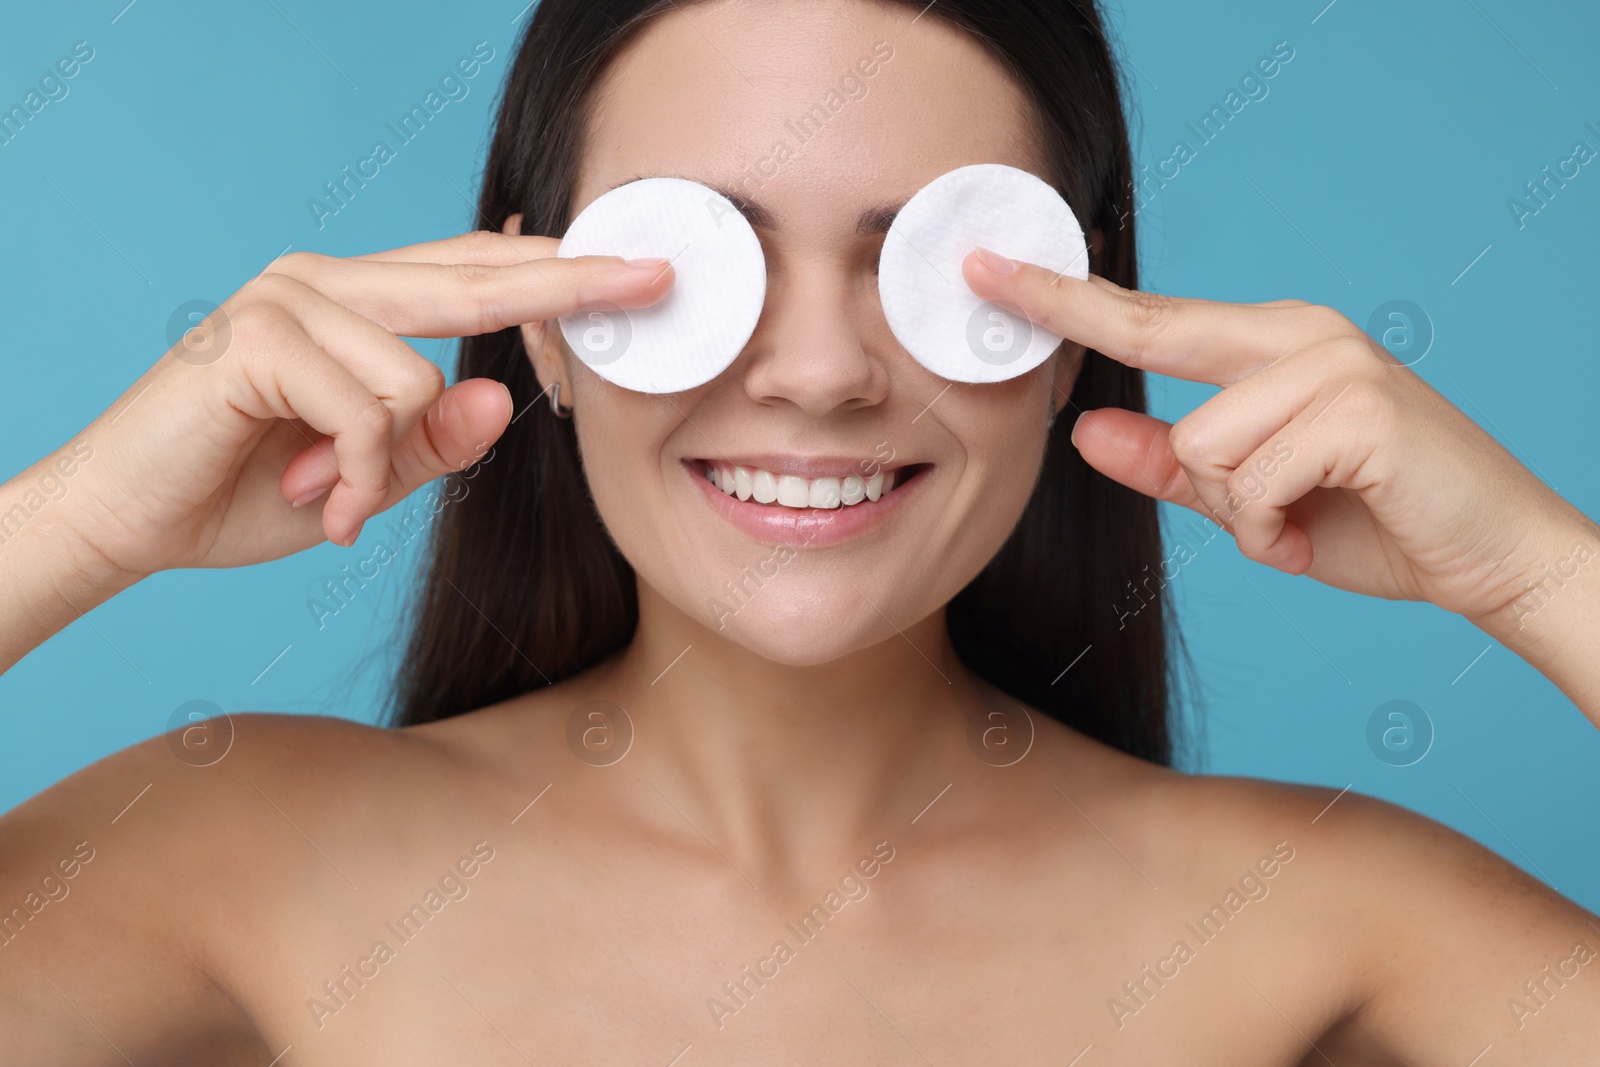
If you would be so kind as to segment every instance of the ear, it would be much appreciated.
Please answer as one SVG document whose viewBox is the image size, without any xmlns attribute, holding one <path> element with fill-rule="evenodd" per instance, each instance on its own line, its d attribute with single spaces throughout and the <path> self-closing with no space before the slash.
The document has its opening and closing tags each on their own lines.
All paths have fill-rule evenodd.
<svg viewBox="0 0 1600 1067">
<path fill-rule="evenodd" d="M 562 390 L 563 407 L 571 405 L 572 395 L 567 374 L 561 336 L 552 319 L 521 325 L 521 336 L 541 389 L 547 393 L 552 382 L 560 382 Z M 509 216 L 502 229 L 503 233 L 514 236 L 520 235 L 522 215 L 518 213 Z"/>
</svg>

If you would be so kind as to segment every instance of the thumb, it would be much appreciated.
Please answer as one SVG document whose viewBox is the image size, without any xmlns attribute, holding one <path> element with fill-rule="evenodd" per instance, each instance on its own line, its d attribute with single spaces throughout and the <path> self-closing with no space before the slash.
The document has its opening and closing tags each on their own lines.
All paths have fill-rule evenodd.
<svg viewBox="0 0 1600 1067">
<path fill-rule="evenodd" d="M 1169 444 L 1170 424 L 1145 414 L 1117 408 L 1102 408 L 1084 412 L 1073 427 L 1071 439 L 1089 465 L 1116 482 L 1157 499 L 1204 512 L 1200 498 Z"/>
<path fill-rule="evenodd" d="M 462 470 L 482 458 L 491 445 L 503 434 L 512 416 L 513 401 L 505 385 L 493 379 L 475 377 L 449 387 L 395 448 L 392 459 L 394 488 L 384 506 L 389 507 L 421 485 L 439 476 Z"/>
</svg>

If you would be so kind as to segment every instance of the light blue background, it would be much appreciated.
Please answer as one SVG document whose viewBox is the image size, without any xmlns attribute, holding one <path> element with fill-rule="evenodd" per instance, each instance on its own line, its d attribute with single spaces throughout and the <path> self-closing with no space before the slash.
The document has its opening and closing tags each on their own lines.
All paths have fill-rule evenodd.
<svg viewBox="0 0 1600 1067">
<path fill-rule="evenodd" d="M 1507 0 L 1244 2 L 1207 6 L 1170 0 L 1111 11 L 1136 90 L 1138 160 L 1154 165 L 1214 105 L 1280 40 L 1296 56 L 1142 212 L 1146 289 L 1236 302 L 1295 297 L 1332 305 L 1360 324 L 1385 300 L 1411 299 L 1430 314 L 1438 339 L 1416 369 L 1592 517 L 1600 514 L 1595 458 L 1597 238 L 1600 234 L 1600 165 L 1588 167 L 1520 230 L 1506 204 L 1547 163 L 1555 165 L 1600 117 L 1600 9 L 1588 1 L 1523 5 Z M 78 40 L 89 40 L 97 55 L 0 155 L 6 403 L 0 422 L 0 471 L 9 476 L 71 437 L 165 350 L 168 315 L 189 299 L 222 300 L 288 246 L 344 256 L 469 230 L 493 98 L 508 68 L 521 2 L 335 4 L 274 0 L 220 4 L 101 1 L 12 7 L 0 43 L 0 104 L 10 107 Z M 1367 600 L 1254 566 L 1219 537 L 1173 581 L 1205 698 L 1201 769 L 1346 787 L 1392 799 L 1463 831 L 1586 905 L 1600 910 L 1600 735 L 1549 682 L 1469 624 L 1430 606 Z M 0 810 L 108 753 L 163 731 L 176 707 L 198 697 L 228 708 L 372 717 L 395 655 L 391 622 L 418 558 L 416 546 L 319 633 L 305 604 L 311 588 L 354 556 L 326 544 L 286 560 L 233 572 L 191 571 L 157 575 L 76 622 L 0 679 Z M 496 49 L 487 69 L 321 231 L 305 204 L 345 164 L 354 162 L 479 39 Z M 1422 705 L 1438 732 L 1430 753 L 1413 767 L 1390 767 L 1368 750 L 1365 725 L 1374 708 L 1396 698 Z M 1183 382 L 1155 382 L 1156 413 L 1176 419 L 1212 392 Z M 423 353 L 449 363 L 447 345 L 419 342 Z"/>
</svg>

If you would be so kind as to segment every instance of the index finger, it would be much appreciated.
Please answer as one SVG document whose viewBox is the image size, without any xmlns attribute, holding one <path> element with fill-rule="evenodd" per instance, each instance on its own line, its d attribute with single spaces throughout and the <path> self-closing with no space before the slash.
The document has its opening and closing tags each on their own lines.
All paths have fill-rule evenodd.
<svg viewBox="0 0 1600 1067">
<path fill-rule="evenodd" d="M 489 230 L 478 230 L 440 239 L 348 258 L 372 262 L 483 263 L 503 266 L 540 259 L 555 258 L 560 242 L 557 238 L 534 235 L 515 235 Z"/>
<path fill-rule="evenodd" d="M 963 263 L 964 276 L 975 295 L 1017 306 L 1034 323 L 1127 365 L 1191 381 L 1227 386 L 1327 334 L 1327 309 L 1296 301 L 1280 301 L 1259 305 L 1226 303 L 1128 290 L 1096 274 L 1085 280 L 1031 264 L 1018 264 L 1012 274 L 999 273 L 974 252 Z"/>
<path fill-rule="evenodd" d="M 347 259 L 299 251 L 283 257 L 263 272 L 290 275 L 359 315 L 400 336 L 438 338 L 478 335 L 564 316 L 586 306 L 643 307 L 657 302 L 673 284 L 672 266 L 662 259 L 631 264 L 614 255 L 534 259 L 503 264 L 468 261 L 439 263 L 410 261 Z"/>
</svg>

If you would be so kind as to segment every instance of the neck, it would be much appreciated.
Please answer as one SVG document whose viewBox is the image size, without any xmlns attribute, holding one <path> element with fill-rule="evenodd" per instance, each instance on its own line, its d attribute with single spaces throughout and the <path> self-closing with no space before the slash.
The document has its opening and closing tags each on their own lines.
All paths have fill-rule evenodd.
<svg viewBox="0 0 1600 1067">
<path fill-rule="evenodd" d="M 641 582 L 639 586 L 639 627 L 631 644 L 610 666 L 602 682 L 606 697 L 623 706 L 635 724 L 637 765 L 655 787 L 722 848 L 768 869 L 795 866 L 840 850 L 858 850 L 883 823 L 886 811 L 897 814 L 927 793 L 927 769 L 943 759 L 988 688 L 959 661 L 946 631 L 944 609 L 877 644 L 824 664 L 797 666 L 770 661 L 689 618 Z"/>
</svg>

